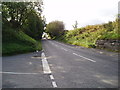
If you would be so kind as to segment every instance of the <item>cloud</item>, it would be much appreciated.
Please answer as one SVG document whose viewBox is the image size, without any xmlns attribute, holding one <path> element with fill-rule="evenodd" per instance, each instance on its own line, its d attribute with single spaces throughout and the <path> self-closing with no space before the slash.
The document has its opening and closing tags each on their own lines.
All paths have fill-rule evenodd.
<svg viewBox="0 0 120 90">
<path fill-rule="evenodd" d="M 88 25 L 100 24 L 105 22 L 104 21 L 96 19 L 86 22 L 80 24 L 83 26 Z"/>
<path fill-rule="evenodd" d="M 79 24 L 79 27 L 88 25 L 95 24 L 105 23 L 109 21 L 113 21 L 118 12 L 118 1 L 120 0 L 44 0 L 44 9 L 45 7 L 44 11 L 45 17 L 46 15 L 47 23 L 48 23 L 54 20 L 59 20 L 64 21 L 65 25 L 66 25 L 66 29 L 73 29 L 72 26 L 75 22 L 77 20 Z"/>
</svg>

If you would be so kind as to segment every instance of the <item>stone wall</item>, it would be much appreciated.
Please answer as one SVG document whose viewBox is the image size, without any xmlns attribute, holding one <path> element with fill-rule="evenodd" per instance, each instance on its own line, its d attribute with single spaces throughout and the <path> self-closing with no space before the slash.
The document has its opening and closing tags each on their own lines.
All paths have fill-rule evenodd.
<svg viewBox="0 0 120 90">
<path fill-rule="evenodd" d="M 97 47 L 100 48 L 105 49 L 103 48 L 107 49 L 117 51 L 119 50 L 120 52 L 120 47 L 119 49 L 120 45 L 120 40 L 97 40 L 96 43 Z"/>
</svg>

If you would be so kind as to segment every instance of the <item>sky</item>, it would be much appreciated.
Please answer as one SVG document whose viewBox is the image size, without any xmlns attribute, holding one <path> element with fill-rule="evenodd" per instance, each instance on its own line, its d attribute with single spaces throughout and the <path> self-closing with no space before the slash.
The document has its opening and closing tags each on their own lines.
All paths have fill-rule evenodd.
<svg viewBox="0 0 120 90">
<path fill-rule="evenodd" d="M 78 27 L 83 27 L 87 25 L 92 25 L 96 24 L 107 23 L 109 21 L 114 21 L 116 17 L 116 16 L 118 13 L 118 4 L 119 0 L 43 0 L 44 5 L 43 8 L 43 15 L 45 15 L 46 20 L 47 24 L 52 21 L 59 20 L 59 21 L 63 21 L 65 25 L 65 27 L 67 30 L 71 30 L 73 29 L 72 25 L 74 25 L 76 20 L 78 23 Z"/>
</svg>

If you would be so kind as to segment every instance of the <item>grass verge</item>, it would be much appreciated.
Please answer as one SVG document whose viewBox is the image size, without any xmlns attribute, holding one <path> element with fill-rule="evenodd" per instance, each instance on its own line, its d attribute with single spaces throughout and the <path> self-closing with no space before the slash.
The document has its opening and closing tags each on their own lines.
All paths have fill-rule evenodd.
<svg viewBox="0 0 120 90">
<path fill-rule="evenodd" d="M 9 55 L 13 55 L 17 54 L 30 52 L 38 50 L 42 50 L 41 41 L 37 41 L 29 36 L 23 32 L 21 31 L 17 31 L 10 29 L 8 30 L 4 30 L 3 33 L 2 49 L 2 55 L 4 56 Z"/>
</svg>

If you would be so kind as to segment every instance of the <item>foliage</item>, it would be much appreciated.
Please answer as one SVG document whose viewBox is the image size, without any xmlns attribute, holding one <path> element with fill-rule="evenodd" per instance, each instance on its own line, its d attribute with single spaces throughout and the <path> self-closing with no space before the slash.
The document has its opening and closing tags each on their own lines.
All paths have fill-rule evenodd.
<svg viewBox="0 0 120 90">
<path fill-rule="evenodd" d="M 3 39 L 2 51 L 3 55 L 10 55 L 15 54 L 28 52 L 37 50 L 41 50 L 42 48 L 41 49 L 41 44 L 39 40 L 39 42 L 27 35 L 23 32 L 21 31 L 16 32 L 15 30 L 9 28 L 8 30 L 4 30 L 3 33 L 6 33 L 2 35 L 5 35 Z"/>
<path fill-rule="evenodd" d="M 2 12 L 3 26 L 3 30 L 5 26 L 6 28 L 6 25 L 8 25 L 13 28 L 16 28 L 13 30 L 21 30 L 27 34 L 35 39 L 41 39 L 42 34 L 44 29 L 45 23 L 45 22 L 41 16 L 42 11 L 41 6 L 42 4 L 38 2 L 3 2 L 2 5 Z"/>
<path fill-rule="evenodd" d="M 67 43 L 74 45 L 77 45 L 86 47 L 90 47 L 95 48 L 96 46 L 96 40 L 101 39 L 120 39 L 120 33 L 119 35 L 120 29 L 117 27 L 120 25 L 118 25 L 120 22 L 120 20 L 117 18 L 115 21 L 106 23 L 104 24 L 93 25 L 89 25 L 85 27 L 79 28 L 72 30 L 71 30 L 66 33 L 60 38 L 59 39 L 59 40 L 64 42 Z"/>
<path fill-rule="evenodd" d="M 29 18 L 28 16 L 27 19 L 24 25 L 23 24 L 24 32 L 33 38 L 37 40 L 38 40 L 42 38 L 42 34 L 44 30 L 44 21 L 40 18 L 42 17 L 38 17 L 36 13 L 34 11 L 30 11 L 28 14 Z"/>
<path fill-rule="evenodd" d="M 49 35 L 53 38 L 56 38 L 62 35 L 64 31 L 64 23 L 61 21 L 53 21 L 49 23 L 46 27 L 46 32 L 50 34 Z"/>
<path fill-rule="evenodd" d="M 42 10 L 42 3 L 36 2 L 2 2 L 2 35 L 3 35 L 2 38 L 2 51 L 3 55 L 10 55 L 19 53 L 23 53 L 31 51 L 40 50 L 42 49 L 41 42 L 40 44 L 41 39 L 45 24 L 44 18 L 41 16 Z"/>
</svg>

